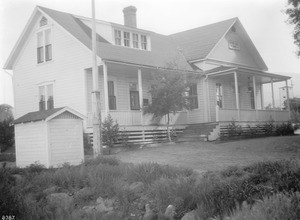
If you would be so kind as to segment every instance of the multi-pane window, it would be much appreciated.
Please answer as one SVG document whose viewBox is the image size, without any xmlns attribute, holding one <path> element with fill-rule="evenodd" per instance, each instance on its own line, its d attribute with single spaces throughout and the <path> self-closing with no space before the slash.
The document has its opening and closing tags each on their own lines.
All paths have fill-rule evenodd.
<svg viewBox="0 0 300 220">
<path fill-rule="evenodd" d="M 129 84 L 130 96 L 130 106 L 131 110 L 138 110 L 140 109 L 139 98 L 139 93 L 137 89 L 137 83 L 131 83 Z"/>
<path fill-rule="evenodd" d="M 37 35 L 37 63 L 41 63 L 46 62 L 52 60 L 52 42 L 51 29 L 48 28 L 48 29 L 43 30 L 38 32 Z"/>
<path fill-rule="evenodd" d="M 135 33 L 132 34 L 133 42 L 133 48 L 139 48 L 139 35 Z"/>
<path fill-rule="evenodd" d="M 124 46 L 129 47 L 130 47 L 130 32 L 125 32 L 124 30 L 123 34 L 124 38 Z"/>
<path fill-rule="evenodd" d="M 197 84 L 195 83 L 196 84 L 192 84 L 189 88 L 189 97 L 190 105 L 191 109 L 197 109 L 198 107 L 198 101 L 197 88 Z"/>
<path fill-rule="evenodd" d="M 147 50 L 147 36 L 143 35 L 141 35 L 141 47 L 143 50 Z"/>
<path fill-rule="evenodd" d="M 137 33 L 115 29 L 114 31 L 115 45 L 125 46 L 128 47 L 138 49 L 146 50 L 150 50 L 150 40 L 149 36 Z"/>
<path fill-rule="evenodd" d="M 223 106 L 223 99 L 222 88 L 222 84 L 220 83 L 216 83 L 216 97 L 217 107 L 218 105 L 221 109 Z"/>
<path fill-rule="evenodd" d="M 121 45 L 121 31 L 119 30 L 115 30 L 115 45 Z"/>
<path fill-rule="evenodd" d="M 112 81 L 108 81 L 108 89 L 109 105 L 109 109 L 112 110 L 116 110 L 116 98 L 114 90 L 114 82 Z"/>
<path fill-rule="evenodd" d="M 37 62 L 40 63 L 44 62 L 44 54 L 43 39 L 43 32 L 38 32 L 37 35 Z"/>
<path fill-rule="evenodd" d="M 53 87 L 53 84 L 49 84 L 47 85 L 39 86 L 39 109 L 40 111 L 44 110 L 53 109 L 54 107 Z"/>
</svg>

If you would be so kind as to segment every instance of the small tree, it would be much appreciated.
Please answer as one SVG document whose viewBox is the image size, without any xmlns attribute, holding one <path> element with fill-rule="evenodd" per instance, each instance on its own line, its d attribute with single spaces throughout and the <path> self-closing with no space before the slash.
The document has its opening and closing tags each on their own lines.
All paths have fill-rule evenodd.
<svg viewBox="0 0 300 220">
<path fill-rule="evenodd" d="M 167 133 L 169 141 L 171 141 L 169 125 L 170 125 L 170 113 L 174 114 L 179 111 L 185 108 L 189 108 L 188 96 L 186 95 L 188 86 L 185 76 L 184 72 L 178 71 L 166 71 L 162 70 L 157 72 L 153 74 L 154 83 L 150 91 L 149 91 L 152 97 L 152 102 L 148 106 L 144 108 L 144 114 L 153 114 L 153 118 L 162 118 L 163 116 L 167 116 Z"/>
<path fill-rule="evenodd" d="M 119 133 L 119 124 L 112 119 L 111 115 L 108 115 L 105 119 L 103 123 L 102 124 L 102 143 L 110 148 L 118 141 Z"/>
</svg>

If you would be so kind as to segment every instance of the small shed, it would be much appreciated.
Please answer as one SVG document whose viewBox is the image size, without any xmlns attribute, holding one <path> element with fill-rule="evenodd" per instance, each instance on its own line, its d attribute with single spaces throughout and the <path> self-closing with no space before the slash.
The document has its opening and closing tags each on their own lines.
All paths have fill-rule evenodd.
<svg viewBox="0 0 300 220">
<path fill-rule="evenodd" d="M 28 113 L 14 121 L 15 129 L 16 161 L 16 165 L 19 167 L 25 167 L 34 163 L 38 163 L 48 167 L 58 167 L 65 163 L 68 163 L 72 165 L 79 165 L 84 159 L 83 136 L 83 122 L 84 116 L 74 110 L 67 107 L 53 109 L 33 112 Z"/>
</svg>

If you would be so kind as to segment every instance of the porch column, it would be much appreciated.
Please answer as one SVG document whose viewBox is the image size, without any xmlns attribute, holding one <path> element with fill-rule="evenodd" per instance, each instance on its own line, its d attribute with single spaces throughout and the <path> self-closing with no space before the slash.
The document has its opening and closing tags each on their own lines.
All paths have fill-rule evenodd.
<svg viewBox="0 0 300 220">
<path fill-rule="evenodd" d="M 141 69 L 138 69 L 138 83 L 139 99 L 140 106 L 141 116 L 141 123 L 143 126 L 143 110 L 142 112 L 143 104 L 143 96 L 142 81 L 142 76 Z"/>
<path fill-rule="evenodd" d="M 288 82 L 289 81 L 285 80 L 286 84 L 287 98 L 287 109 L 289 113 L 289 120 L 291 120 L 290 104 L 289 99 L 289 93 Z"/>
<path fill-rule="evenodd" d="M 104 90 L 104 116 L 106 117 L 108 115 L 109 109 L 108 91 L 108 87 L 107 70 L 107 63 L 105 62 L 103 62 L 103 78 L 104 88 L 103 86 Z"/>
<path fill-rule="evenodd" d="M 253 80 L 253 86 L 254 100 L 254 106 L 256 119 L 257 121 L 257 104 L 256 89 L 256 80 L 254 74 L 252 78 Z"/>
<path fill-rule="evenodd" d="M 234 72 L 234 76 L 235 88 L 236 104 L 236 108 L 238 111 L 238 121 L 240 121 L 240 112 L 239 101 L 238 86 L 237 74 L 238 73 Z"/>
<path fill-rule="evenodd" d="M 261 108 L 263 111 L 264 107 L 264 97 L 263 88 L 263 84 L 261 84 L 261 88 L 260 92 L 261 90 L 260 96 L 261 94 Z"/>
<path fill-rule="evenodd" d="M 208 121 L 206 122 L 211 122 L 211 117 L 210 104 L 210 100 L 209 96 L 210 98 L 209 88 L 208 75 L 206 79 L 205 78 L 206 84 L 206 88 L 207 94 L 206 92 L 206 97 L 207 103 L 206 101 L 207 105 Z"/>
<path fill-rule="evenodd" d="M 273 82 L 273 78 L 271 78 L 271 84 L 272 96 L 272 100 L 273 114 L 273 119 L 275 122 L 275 106 L 274 93 Z"/>
</svg>

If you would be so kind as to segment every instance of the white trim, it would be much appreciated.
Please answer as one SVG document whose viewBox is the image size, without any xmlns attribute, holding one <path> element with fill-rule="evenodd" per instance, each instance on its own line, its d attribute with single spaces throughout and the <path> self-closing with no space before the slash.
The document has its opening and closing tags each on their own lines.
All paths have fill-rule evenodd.
<svg viewBox="0 0 300 220">
<path fill-rule="evenodd" d="M 37 10 L 43 14 L 43 15 L 47 16 L 47 20 L 49 17 L 53 23 L 54 24 L 58 26 L 66 33 L 78 42 L 84 46 L 85 49 L 86 47 L 86 51 L 87 49 L 90 54 L 92 50 L 92 49 L 89 48 L 84 44 L 68 31 L 57 22 L 50 16 L 40 8 L 37 5 Z"/>
<path fill-rule="evenodd" d="M 235 19 L 230 26 L 225 32 L 222 36 L 210 51 L 205 58 L 208 58 L 211 54 L 218 46 L 223 39 L 232 27 L 236 22 L 238 19 L 239 18 L 235 18 Z"/>
<path fill-rule="evenodd" d="M 86 116 L 85 116 L 78 112 L 68 107 L 64 107 L 64 108 L 58 111 L 45 119 L 46 123 L 47 122 L 52 119 L 61 114 L 64 112 L 68 111 L 69 112 L 75 115 L 83 120 L 86 119 Z"/>
</svg>

